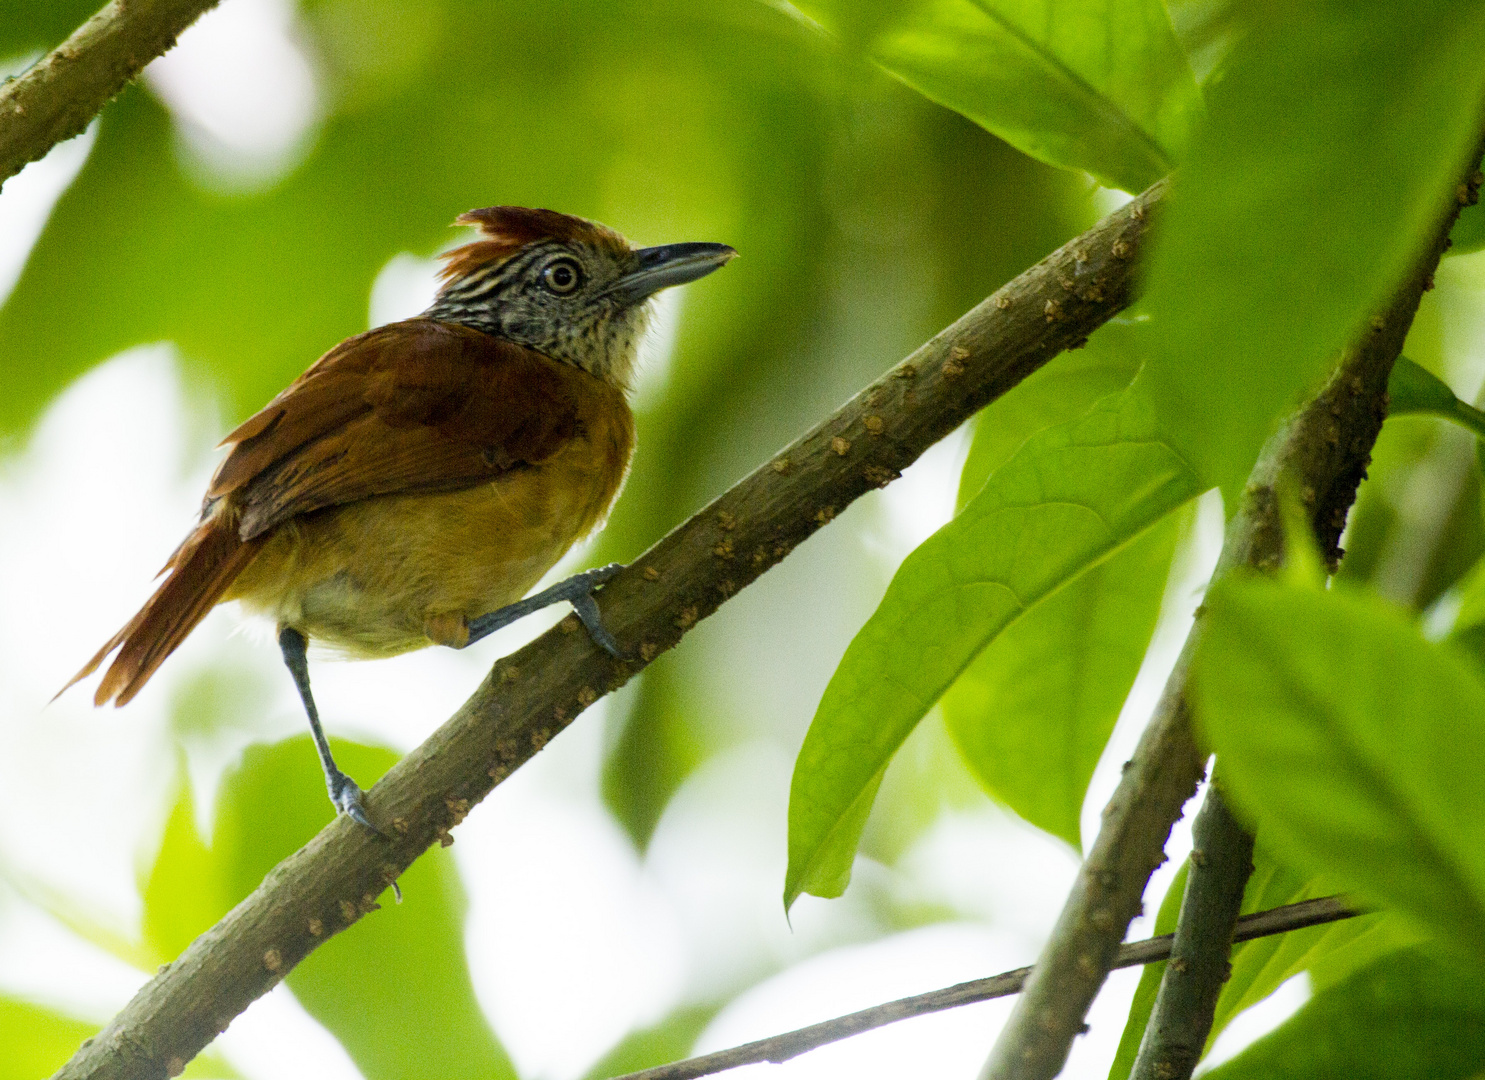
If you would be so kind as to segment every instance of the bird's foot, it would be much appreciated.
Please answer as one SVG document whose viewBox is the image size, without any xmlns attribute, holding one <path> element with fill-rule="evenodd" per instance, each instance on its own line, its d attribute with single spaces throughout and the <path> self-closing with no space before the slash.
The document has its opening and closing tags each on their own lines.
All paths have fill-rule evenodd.
<svg viewBox="0 0 1485 1080">
<path fill-rule="evenodd" d="M 596 643 L 613 656 L 622 659 L 626 656 L 615 638 L 604 625 L 593 594 L 596 589 L 613 578 L 624 568 L 623 564 L 614 563 L 577 574 L 535 595 L 469 621 L 468 642 L 472 643 L 526 615 L 561 601 L 569 602 L 585 628 Z"/>
<path fill-rule="evenodd" d="M 330 799 L 339 812 L 343 812 L 362 825 L 379 835 L 386 835 L 371 821 L 364 808 L 362 790 L 350 777 L 336 769 L 327 772 L 326 778 Z"/>
</svg>

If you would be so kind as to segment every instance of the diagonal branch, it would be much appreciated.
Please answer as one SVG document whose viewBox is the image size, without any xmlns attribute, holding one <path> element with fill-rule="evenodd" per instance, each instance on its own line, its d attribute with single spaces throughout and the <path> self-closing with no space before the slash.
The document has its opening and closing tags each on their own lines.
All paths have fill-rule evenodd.
<svg viewBox="0 0 1485 1080">
<path fill-rule="evenodd" d="M 1148 228 L 1149 212 L 1164 194 L 1163 181 L 1008 284 L 907 358 L 808 433 L 669 534 L 599 592 L 604 621 L 634 658 L 618 662 L 597 648 L 572 618 L 498 664 L 469 701 L 429 739 L 395 766 L 368 794 L 367 812 L 393 838 L 388 841 L 341 817 L 271 872 L 262 884 L 156 977 L 57 1074 L 58 1078 L 173 1076 L 255 999 L 269 990 L 318 945 L 377 907 L 376 899 L 432 842 L 450 842 L 449 832 L 481 798 L 603 694 L 613 691 L 862 494 L 891 481 L 930 446 L 1064 349 L 1077 345 L 1130 302 L 1134 261 Z"/>
<path fill-rule="evenodd" d="M 94 116 L 150 62 L 173 46 L 179 34 L 220 0 L 111 0 L 60 45 L 19 77 L 0 87 L 0 185 L 28 163 L 42 158 L 56 144 L 82 133 Z"/>
<path fill-rule="evenodd" d="M 811 1050 L 902 1020 L 1019 993 L 1032 969 L 1026 966 L 1001 974 L 878 1005 L 800 1029 L 717 1052 L 627 1074 L 613 1080 L 692 1080 L 746 1065 L 765 1062 L 782 1063 Z M 1339 897 L 1324 897 L 1252 914 L 1239 919 L 1232 940 L 1244 941 L 1354 917 L 1365 913 Z M 1170 934 L 1121 945 L 1112 967 L 1121 968 L 1163 961 L 1170 957 L 1175 936 Z"/>
<path fill-rule="evenodd" d="M 1156 708 L 1105 812 L 1101 830 L 1080 871 L 1046 947 L 981 1073 L 981 1080 L 1052 1080 L 1062 1067 L 1133 917 L 1138 913 L 1151 872 L 1165 860 L 1164 849 L 1171 828 L 1202 777 L 1205 758 L 1192 732 L 1187 691 L 1190 663 L 1202 630 L 1199 619 L 1187 640 Z M 1282 483 L 1299 492 L 1321 551 L 1333 572 L 1340 556 L 1339 538 L 1386 413 L 1388 378 L 1461 206 L 1475 200 L 1481 181 L 1478 152 L 1471 158 L 1467 180 L 1447 207 L 1439 207 L 1429 244 L 1385 309 L 1375 315 L 1359 341 L 1346 350 L 1325 385 L 1269 440 L 1250 475 L 1241 504 L 1229 525 L 1214 580 L 1238 567 L 1269 571 L 1282 563 L 1284 545 L 1278 490 Z"/>
</svg>

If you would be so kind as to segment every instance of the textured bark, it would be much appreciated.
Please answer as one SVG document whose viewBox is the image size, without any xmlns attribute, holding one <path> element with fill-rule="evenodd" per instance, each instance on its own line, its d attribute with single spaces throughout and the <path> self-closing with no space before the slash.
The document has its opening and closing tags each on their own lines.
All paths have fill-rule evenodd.
<svg viewBox="0 0 1485 1080">
<path fill-rule="evenodd" d="M 624 663 L 600 651 L 572 618 L 501 662 L 458 712 L 367 793 L 367 813 L 394 839 L 386 840 L 341 817 L 273 871 L 258 888 L 150 982 L 56 1076 L 158 1078 L 182 1067 L 238 1015 L 324 941 L 376 908 L 376 898 L 431 844 L 444 840 L 474 804 L 602 695 L 616 689 L 865 492 L 887 484 L 934 443 L 1060 352 L 1075 345 L 1130 303 L 1134 261 L 1164 187 L 1163 181 L 1009 283 L 858 394 L 842 408 L 665 537 L 597 594 L 605 623 L 633 657 Z"/>
<path fill-rule="evenodd" d="M 59 46 L 17 78 L 0 87 L 0 183 L 19 172 L 27 163 L 43 158 L 54 145 L 82 133 L 95 115 L 151 61 L 172 47 L 180 33 L 220 0 L 111 0 Z"/>
</svg>

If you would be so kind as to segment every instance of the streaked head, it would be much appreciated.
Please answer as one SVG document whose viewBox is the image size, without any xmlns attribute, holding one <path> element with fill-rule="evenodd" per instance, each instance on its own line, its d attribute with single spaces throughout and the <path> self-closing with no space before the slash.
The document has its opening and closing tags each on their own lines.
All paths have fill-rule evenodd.
<svg viewBox="0 0 1485 1080">
<path fill-rule="evenodd" d="M 623 388 L 629 384 L 639 342 L 648 323 L 650 297 L 665 288 L 695 280 L 722 266 L 736 254 L 728 245 L 708 243 L 682 243 L 636 250 L 618 233 L 598 223 L 544 209 L 492 207 L 462 213 L 457 223 L 479 226 L 485 238 L 448 252 L 442 274 L 445 283 L 425 317 L 460 323 L 515 342 L 587 371 Z"/>
</svg>

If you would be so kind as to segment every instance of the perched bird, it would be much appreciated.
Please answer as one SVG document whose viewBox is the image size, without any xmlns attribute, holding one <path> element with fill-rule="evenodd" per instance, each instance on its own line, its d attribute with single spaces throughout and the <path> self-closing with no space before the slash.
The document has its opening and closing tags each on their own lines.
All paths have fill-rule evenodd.
<svg viewBox="0 0 1485 1080">
<path fill-rule="evenodd" d="M 617 654 L 620 649 L 601 622 L 591 594 L 618 566 L 582 573 L 522 602 L 520 598 L 579 540 L 602 523 L 625 478 L 635 438 L 626 396 L 653 294 L 711 273 L 737 254 L 725 244 L 685 243 L 638 249 L 606 226 L 549 210 L 501 206 L 469 211 L 456 220 L 481 228 L 482 238 L 446 253 L 442 288 L 422 316 L 371 330 L 339 344 L 221 443 L 231 449 L 214 474 L 196 526 L 166 563 L 163 583 L 139 612 L 67 684 L 73 686 L 118 650 L 97 688 L 95 704 L 126 704 L 214 605 L 231 599 L 276 621 L 280 648 L 302 698 L 335 807 L 370 828 L 358 785 L 335 766 L 311 693 L 306 658 L 309 639 L 356 658 L 385 657 L 434 644 L 461 648 L 539 607 L 567 599 L 599 645 Z"/>
</svg>

